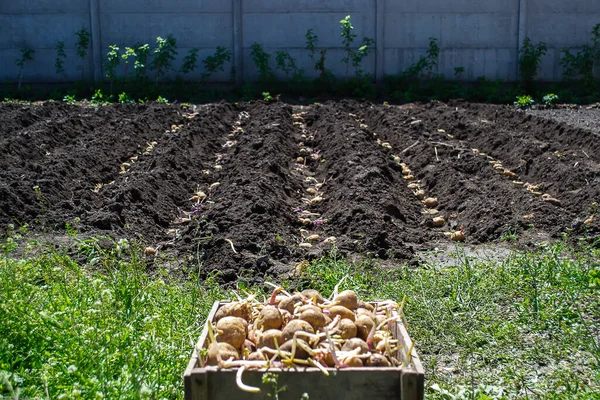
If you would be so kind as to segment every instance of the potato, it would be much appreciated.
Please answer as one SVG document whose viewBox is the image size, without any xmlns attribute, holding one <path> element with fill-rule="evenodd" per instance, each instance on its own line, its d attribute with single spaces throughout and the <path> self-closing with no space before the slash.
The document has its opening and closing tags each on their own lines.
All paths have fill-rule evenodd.
<svg viewBox="0 0 600 400">
<path fill-rule="evenodd" d="M 309 356 L 308 352 L 296 344 L 296 348 L 294 358 L 305 359 L 307 359 Z M 282 345 L 280 346 L 280 350 L 288 352 L 291 352 L 294 340 L 292 339 L 287 341 Z M 299 339 L 297 339 L 297 342 L 301 342 L 304 346 L 310 347 L 306 341 Z"/>
<path fill-rule="evenodd" d="M 357 331 L 356 336 L 361 339 L 366 341 L 369 334 L 375 323 L 373 319 L 369 315 L 365 314 L 360 314 L 356 319 L 355 324 Z"/>
<path fill-rule="evenodd" d="M 281 329 L 283 322 L 283 318 L 279 310 L 276 306 L 264 306 L 260 312 L 258 317 L 257 326 L 260 329 L 264 330 L 277 329 Z"/>
<path fill-rule="evenodd" d="M 241 318 L 248 322 L 251 320 L 252 308 L 251 304 L 244 302 L 232 302 L 226 312 L 228 316 Z"/>
<path fill-rule="evenodd" d="M 218 355 L 224 361 L 228 360 L 232 358 L 235 360 L 239 360 L 239 354 L 237 350 L 233 346 L 228 343 L 213 343 L 208 347 L 208 352 L 207 365 L 218 365 Z"/>
<path fill-rule="evenodd" d="M 349 319 L 353 321 L 355 320 L 355 314 L 349 309 L 345 307 L 341 306 L 334 306 L 330 308 L 330 310 L 329 314 L 332 319 L 335 318 L 339 314 L 341 318 L 345 318 Z"/>
<path fill-rule="evenodd" d="M 370 303 L 365 302 L 361 300 L 359 300 L 357 304 L 357 308 L 363 308 L 369 311 L 374 311 L 374 306 Z"/>
<path fill-rule="evenodd" d="M 375 320 L 375 314 L 371 311 L 368 310 L 364 308 L 358 308 L 355 313 L 355 314 L 358 319 L 358 316 L 363 315 L 365 315 L 369 317 L 373 320 Z"/>
<path fill-rule="evenodd" d="M 339 305 L 345 307 L 350 310 L 353 310 L 357 308 L 358 298 L 355 292 L 351 290 L 347 290 L 340 293 L 334 298 L 334 302 L 338 302 Z"/>
<path fill-rule="evenodd" d="M 366 366 L 371 367 L 391 367 L 391 364 L 386 357 L 381 354 L 373 353 L 366 361 Z"/>
<path fill-rule="evenodd" d="M 302 331 L 314 334 L 315 332 L 311 325 L 306 321 L 298 319 L 297 320 L 293 320 L 288 323 L 283 330 L 283 337 L 285 341 L 292 339 L 296 331 Z"/>
<path fill-rule="evenodd" d="M 344 318 L 345 319 L 341 319 L 337 327 L 338 331 L 338 333 L 342 339 L 348 339 L 356 337 L 357 333 L 357 328 L 355 324 L 352 320 Z"/>
<path fill-rule="evenodd" d="M 423 200 L 423 204 L 428 208 L 433 208 L 437 207 L 438 203 L 438 202 L 437 198 L 425 198 L 427 199 Z"/>
<path fill-rule="evenodd" d="M 324 301 L 324 299 L 320 293 L 316 290 L 311 289 L 307 289 L 301 292 L 301 294 L 307 299 L 314 299 L 317 304 L 322 304 Z"/>
<path fill-rule="evenodd" d="M 230 344 L 237 349 L 240 349 L 246 340 L 247 329 L 243 319 L 238 317 L 227 316 L 220 319 L 217 323 L 217 334 L 216 338 L 217 342 L 224 342 Z"/>
<path fill-rule="evenodd" d="M 363 361 L 359 358 L 355 356 L 349 356 L 351 357 L 346 357 L 342 362 L 350 367 L 362 367 L 364 366 Z"/>
<path fill-rule="evenodd" d="M 309 310 L 313 310 L 316 312 L 322 312 L 321 308 L 320 308 L 317 306 L 311 304 L 307 304 L 297 308 L 299 309 L 295 312 L 298 314 L 301 314 L 305 311 Z"/>
<path fill-rule="evenodd" d="M 223 318 L 227 316 L 227 310 L 230 306 L 230 304 L 225 304 L 220 307 L 219 308 L 215 314 L 214 320 L 216 322 Z"/>
<path fill-rule="evenodd" d="M 277 342 L 277 346 L 282 345 L 285 341 L 283 337 L 283 332 L 279 330 L 275 329 L 271 329 L 266 331 L 261 334 L 257 335 L 257 348 L 267 347 L 272 349 L 276 349 L 275 341 Z"/>
<path fill-rule="evenodd" d="M 257 352 L 253 352 L 248 355 L 247 360 L 254 361 L 267 361 Z"/>
<path fill-rule="evenodd" d="M 361 349 L 359 354 L 364 354 L 368 352 L 369 351 L 367 343 L 363 340 L 358 338 L 351 338 L 346 341 L 342 347 L 342 351 L 351 351 L 357 348 Z"/>
<path fill-rule="evenodd" d="M 296 294 L 283 300 L 279 303 L 279 308 L 287 311 L 291 314 L 293 314 L 294 310 L 294 305 L 299 302 L 300 302 L 305 299 L 304 298 L 301 294 Z"/>
<path fill-rule="evenodd" d="M 330 350 L 329 344 L 325 343 L 323 343 L 319 345 L 319 348 L 322 348 L 327 350 L 328 351 L 324 353 L 324 355 L 322 359 L 325 364 L 329 367 L 335 367 L 335 362 L 331 353 L 329 350 Z"/>
<path fill-rule="evenodd" d="M 315 332 L 320 328 L 325 327 L 326 323 L 325 315 L 323 314 L 321 310 L 317 311 L 313 309 L 308 309 L 303 311 L 299 318 L 309 323 L 313 328 Z"/>
</svg>

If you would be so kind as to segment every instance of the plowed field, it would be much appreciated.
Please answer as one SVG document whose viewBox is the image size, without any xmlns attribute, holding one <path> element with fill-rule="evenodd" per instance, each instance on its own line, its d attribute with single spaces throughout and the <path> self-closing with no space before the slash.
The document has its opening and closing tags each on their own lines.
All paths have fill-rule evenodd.
<svg viewBox="0 0 600 400">
<path fill-rule="evenodd" d="M 464 242 L 473 245 L 498 241 L 503 235 L 512 234 L 536 240 L 558 238 L 566 234 L 574 238 L 599 235 L 600 220 L 593 203 L 600 201 L 600 141 L 595 133 L 519 112 L 509 107 L 463 103 L 390 106 L 345 101 L 306 106 L 262 102 L 197 106 L 139 105 L 91 107 L 49 103 L 35 105 L 3 104 L 0 108 L 0 227 L 28 224 L 30 230 L 60 232 L 69 222 L 83 234 L 139 239 L 182 264 L 201 265 L 204 271 L 219 270 L 222 281 L 233 281 L 240 275 L 279 275 L 292 271 L 301 260 L 322 255 L 335 246 L 343 255 L 378 258 L 384 260 L 410 260 L 418 250 L 426 250 L 464 235 Z"/>
</svg>

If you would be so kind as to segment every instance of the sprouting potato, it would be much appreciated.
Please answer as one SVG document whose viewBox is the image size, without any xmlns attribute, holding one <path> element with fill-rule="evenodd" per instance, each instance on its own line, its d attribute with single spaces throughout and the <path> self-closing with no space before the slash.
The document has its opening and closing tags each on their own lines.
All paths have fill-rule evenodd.
<svg viewBox="0 0 600 400">
<path fill-rule="evenodd" d="M 331 243 L 335 243 L 337 239 L 337 238 L 332 236 L 327 238 L 322 242 L 325 244 Z"/>
<path fill-rule="evenodd" d="M 425 196 L 425 191 L 423 190 L 417 190 L 415 193 L 416 197 L 420 200 L 424 200 Z"/>
<path fill-rule="evenodd" d="M 317 304 L 321 304 L 324 302 L 324 298 L 322 296 L 317 290 L 311 289 L 306 289 L 301 292 L 301 295 L 308 299 L 313 299 L 315 300 Z"/>
<path fill-rule="evenodd" d="M 361 339 L 366 341 L 369 334 L 374 325 L 374 319 L 373 321 L 374 316 L 372 317 L 367 314 L 363 314 L 357 316 L 355 323 L 356 329 L 356 336 Z"/>
<path fill-rule="evenodd" d="M 365 354 L 369 352 L 369 349 L 367 343 L 363 340 L 359 338 L 351 338 L 346 341 L 342 347 L 342 351 L 350 351 L 354 350 L 358 348 L 360 350 L 359 354 Z"/>
<path fill-rule="evenodd" d="M 305 159 L 302 157 L 297 157 L 296 162 L 296 163 L 300 164 L 304 163 Z"/>
<path fill-rule="evenodd" d="M 334 297 L 333 301 L 338 303 L 339 305 L 344 307 L 350 310 L 356 309 L 358 302 L 358 298 L 355 292 L 351 290 L 345 290 Z"/>
<path fill-rule="evenodd" d="M 556 206 L 560 206 L 562 205 L 561 201 L 555 198 L 548 194 L 543 194 L 541 197 L 543 201 L 544 201 Z"/>
<path fill-rule="evenodd" d="M 330 317 L 333 318 L 338 315 L 343 319 L 344 318 L 350 319 L 350 320 L 354 321 L 356 317 L 354 313 L 349 309 L 345 307 L 341 306 L 334 306 L 330 308 L 329 313 Z"/>
<path fill-rule="evenodd" d="M 423 204 L 428 208 L 432 209 L 438 206 L 438 202 L 437 198 L 433 198 L 429 197 L 431 198 L 425 198 L 427 199 L 423 200 Z"/>
<path fill-rule="evenodd" d="M 342 362 L 350 367 L 362 367 L 364 366 L 363 362 L 359 357 L 353 356 L 349 356 L 349 357 L 344 358 Z"/>
<path fill-rule="evenodd" d="M 265 306 L 260 312 L 257 325 L 259 329 L 267 330 L 274 329 L 280 329 L 283 323 L 283 319 L 278 307 L 274 306 Z"/>
<path fill-rule="evenodd" d="M 445 225 L 445 218 L 442 216 L 438 217 L 436 217 L 432 219 L 432 225 L 435 227 L 441 227 Z"/>
<path fill-rule="evenodd" d="M 403 177 L 405 178 L 404 179 L 407 181 L 413 181 L 415 179 L 414 175 L 407 175 Z"/>
<path fill-rule="evenodd" d="M 239 359 L 239 354 L 235 347 L 234 347 L 228 343 L 214 343 L 210 345 L 208 350 L 207 365 L 218 365 L 218 358 L 221 358 L 221 360 L 227 360 L 232 359 L 236 360 Z"/>
<path fill-rule="evenodd" d="M 312 195 L 316 195 L 317 194 L 317 190 L 314 188 L 308 188 L 307 187 L 306 192 Z"/>
<path fill-rule="evenodd" d="M 270 349 L 275 349 L 276 347 L 285 343 L 283 332 L 277 329 L 271 329 L 257 335 L 257 340 L 256 344 L 258 349 L 265 347 L 272 348 Z"/>
<path fill-rule="evenodd" d="M 312 326 L 315 331 L 325 326 L 326 322 L 325 316 L 321 310 L 307 309 L 300 314 L 300 319 L 306 321 Z"/>
<path fill-rule="evenodd" d="M 507 169 L 505 169 L 503 173 L 503 175 L 508 177 L 512 179 L 516 179 L 518 176 L 517 174 Z"/>
<path fill-rule="evenodd" d="M 343 318 L 345 319 L 341 319 L 339 323 L 337 328 L 340 336 L 343 339 L 348 339 L 353 338 L 357 336 L 357 327 L 355 324 L 355 322 L 349 319 Z"/>
<path fill-rule="evenodd" d="M 365 309 L 372 312 L 373 310 L 374 312 L 374 306 L 370 303 L 365 302 L 362 300 L 358 300 L 357 304 L 357 308 L 360 309 Z M 357 315 L 359 314 L 359 310 L 357 310 Z"/>
<path fill-rule="evenodd" d="M 366 362 L 366 366 L 373 367 L 389 367 L 392 365 L 391 364 L 387 358 L 381 354 L 374 353 L 368 358 Z"/>
<path fill-rule="evenodd" d="M 301 294 L 296 294 L 292 296 L 284 299 L 279 303 L 279 307 L 281 310 L 285 310 L 291 314 L 294 312 L 294 305 L 299 302 L 303 301 L 305 297 Z"/>
<path fill-rule="evenodd" d="M 321 235 L 316 234 L 312 234 L 314 235 L 311 235 L 305 238 L 306 240 L 310 242 L 311 241 L 315 241 L 319 240 L 320 236 Z"/>
<path fill-rule="evenodd" d="M 412 190 L 418 190 L 420 187 L 421 186 L 417 183 L 409 183 L 407 187 Z"/>
<path fill-rule="evenodd" d="M 246 327 L 242 321 L 245 321 L 241 318 L 237 317 L 228 317 L 230 316 L 219 319 L 216 326 L 218 333 L 216 338 L 218 342 L 223 342 L 228 343 L 237 349 L 241 348 L 245 341 L 247 333 Z"/>
<path fill-rule="evenodd" d="M 297 344 L 295 348 L 295 352 L 294 357 L 296 359 L 307 359 L 309 355 L 307 351 L 302 347 Z M 293 347 L 293 343 L 294 341 L 295 340 L 291 339 L 284 343 L 280 346 L 280 350 L 287 352 L 291 352 Z M 297 339 L 297 343 L 298 341 L 306 347 L 310 347 L 307 342 L 301 339 Z"/>
<path fill-rule="evenodd" d="M 312 248 L 312 244 L 311 243 L 303 242 L 305 243 L 300 243 L 299 246 L 301 248 Z"/>
<path fill-rule="evenodd" d="M 285 326 L 283 330 L 283 339 L 286 341 L 293 338 L 294 334 L 298 331 L 303 331 L 312 334 L 316 333 L 311 324 L 306 321 L 299 319 L 294 319 Z"/>
</svg>

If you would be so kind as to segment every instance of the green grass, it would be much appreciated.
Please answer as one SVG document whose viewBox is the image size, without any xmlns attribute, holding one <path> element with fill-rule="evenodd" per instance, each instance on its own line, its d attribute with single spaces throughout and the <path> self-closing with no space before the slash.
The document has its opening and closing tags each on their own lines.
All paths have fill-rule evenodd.
<svg viewBox="0 0 600 400">
<path fill-rule="evenodd" d="M 435 399 L 570 398 L 600 399 L 600 250 L 589 245 L 575 247 L 560 244 L 541 246 L 537 251 L 524 254 L 516 253 L 502 262 L 479 262 L 468 257 L 457 246 L 453 268 L 441 264 L 380 270 L 367 262 L 352 266 L 333 256 L 315 262 L 296 280 L 284 282 L 291 289 L 314 288 L 328 295 L 343 276 L 349 275 L 341 288 L 352 288 L 367 299 L 407 299 L 406 313 L 409 333 L 415 339 L 427 372 L 426 396 Z M 212 280 L 199 282 L 194 276 L 179 278 L 155 266 L 149 274 L 139 249 L 122 242 L 107 251 L 96 245 L 97 241 L 81 242 L 77 257 L 69 257 L 66 251 L 34 244 L 17 246 L 11 237 L 0 242 L 0 397 L 47 398 L 181 398 L 183 394 L 183 372 L 208 310 L 214 300 L 230 296 Z"/>
</svg>

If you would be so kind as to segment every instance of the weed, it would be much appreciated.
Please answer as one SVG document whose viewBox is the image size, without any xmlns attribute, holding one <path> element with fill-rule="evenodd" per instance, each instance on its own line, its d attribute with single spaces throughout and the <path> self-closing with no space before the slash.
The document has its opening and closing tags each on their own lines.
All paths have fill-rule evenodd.
<svg viewBox="0 0 600 400">
<path fill-rule="evenodd" d="M 65 95 L 63 98 L 63 102 L 67 103 L 68 104 L 76 104 L 76 99 L 75 95 Z"/>
<path fill-rule="evenodd" d="M 263 100 L 268 103 L 269 102 L 273 101 L 273 99 L 269 92 L 262 92 Z"/>
<path fill-rule="evenodd" d="M 122 92 L 122 93 L 118 95 L 118 100 L 120 104 L 131 104 L 136 102 L 128 96 L 125 92 Z"/>
<path fill-rule="evenodd" d="M 600 24 L 596 24 L 592 30 L 592 44 L 582 46 L 581 51 L 577 52 L 577 54 L 573 54 L 567 49 L 562 50 L 562 57 L 560 63 L 563 68 L 563 76 L 565 80 L 582 79 L 584 85 L 593 85 L 595 78 L 594 71 L 597 63 L 600 58 Z"/>
<path fill-rule="evenodd" d="M 309 52 L 309 56 L 314 63 L 316 52 L 317 52 L 316 47 L 316 46 L 318 42 L 318 36 L 315 34 L 313 29 L 312 28 L 308 30 L 307 31 L 305 35 L 306 43 L 306 48 Z"/>
<path fill-rule="evenodd" d="M 97 89 L 92 96 L 91 101 L 92 104 L 99 105 L 106 104 L 109 102 L 109 98 L 105 98 L 105 97 L 101 89 Z"/>
<path fill-rule="evenodd" d="M 119 47 L 115 45 L 110 45 L 109 50 L 107 54 L 105 63 L 106 75 L 110 82 L 110 91 L 112 94 L 113 87 L 113 83 L 116 77 L 116 71 L 118 66 L 120 62 L 121 57 L 119 55 Z"/>
<path fill-rule="evenodd" d="M 157 46 L 152 53 L 154 57 L 151 63 L 151 67 L 155 72 L 155 78 L 157 84 L 161 78 L 165 77 L 168 72 L 173 69 L 171 63 L 175 60 L 175 56 L 178 54 L 176 50 L 176 40 L 172 34 L 169 34 L 166 38 L 158 37 L 156 39 Z"/>
<path fill-rule="evenodd" d="M 262 384 L 270 384 L 272 388 L 270 393 L 268 393 L 268 397 L 272 398 L 275 400 L 279 400 L 279 393 L 283 392 L 287 389 L 285 386 L 279 389 L 279 375 L 273 373 L 267 372 L 262 375 Z"/>
<path fill-rule="evenodd" d="M 285 73 L 287 79 L 291 73 L 293 76 L 298 76 L 300 71 L 297 66 L 296 61 L 289 53 L 286 49 L 285 51 L 277 51 L 275 57 L 277 68 L 281 70 Z"/>
<path fill-rule="evenodd" d="M 191 48 L 186 55 L 183 60 L 183 64 L 181 68 L 181 72 L 184 77 L 184 83 L 185 81 L 185 76 L 190 73 L 191 73 L 195 70 L 197 66 L 198 54 L 199 48 Z"/>
<path fill-rule="evenodd" d="M 20 49 L 21 57 L 15 60 L 15 64 L 19 67 L 18 90 L 22 89 L 21 88 L 22 78 L 23 73 L 26 63 L 33 60 L 33 55 L 36 51 L 29 47 L 24 48 Z"/>
<path fill-rule="evenodd" d="M 76 47 L 76 52 L 77 56 L 81 59 L 81 64 L 76 68 L 81 71 L 81 79 L 84 80 L 85 78 L 85 72 L 84 63 L 87 53 L 91 38 L 91 34 L 86 28 L 82 28 L 74 34 L 77 36 Z"/>
<path fill-rule="evenodd" d="M 137 55 L 135 49 L 130 47 L 125 47 L 125 50 L 121 56 L 121 58 L 124 62 L 125 66 L 124 73 L 123 75 L 125 80 L 127 80 L 129 67 L 130 59 L 136 59 Z"/>
<path fill-rule="evenodd" d="M 549 107 L 553 107 L 559 99 L 559 96 L 551 93 L 544 96 L 543 96 L 542 100 L 545 105 Z"/>
<path fill-rule="evenodd" d="M 55 61 L 55 70 L 57 75 L 62 76 L 64 77 L 65 73 L 64 64 L 64 62 L 66 58 L 66 54 L 64 49 L 65 45 L 65 41 L 58 41 L 56 47 L 57 55 Z"/>
<path fill-rule="evenodd" d="M 204 67 L 205 71 L 202 75 L 202 80 L 206 80 L 215 73 L 219 71 L 224 72 L 224 65 L 229 62 L 231 62 L 232 57 L 232 53 L 226 47 L 222 46 L 218 46 L 215 53 L 213 55 L 209 56 L 203 60 Z"/>
<path fill-rule="evenodd" d="M 460 80 L 465 71 L 465 68 L 463 67 L 455 67 L 454 70 L 454 76 L 456 80 Z"/>
<path fill-rule="evenodd" d="M 251 45 L 251 56 L 254 63 L 259 73 L 259 77 L 262 82 L 267 82 L 272 80 L 274 75 L 269 63 L 271 55 L 265 52 L 262 46 L 256 42 Z"/>
<path fill-rule="evenodd" d="M 163 97 L 159 95 L 157 99 L 156 100 L 157 103 L 165 104 L 169 104 L 169 103 L 168 99 L 164 98 Z"/>
<path fill-rule="evenodd" d="M 346 77 L 348 77 L 350 64 L 355 68 L 356 75 L 361 75 L 362 71 L 360 68 L 362 61 L 369 53 L 371 48 L 374 46 L 375 42 L 373 39 L 365 37 L 361 46 L 355 51 L 354 51 L 352 46 L 357 35 L 353 33 L 354 28 L 351 22 L 351 16 L 347 16 L 340 21 L 341 34 L 342 38 L 342 42 L 346 56 L 341 61 L 346 64 Z"/>
<path fill-rule="evenodd" d="M 526 37 L 523 42 L 521 49 L 519 51 L 519 58 L 518 62 L 519 66 L 519 71 L 521 82 L 526 90 L 532 90 L 534 82 L 534 80 L 541 63 L 541 57 L 547 53 L 547 46 L 543 41 L 534 46 L 529 37 Z"/>
<path fill-rule="evenodd" d="M 147 44 L 137 44 L 135 47 L 136 49 L 134 57 L 135 57 L 134 67 L 135 73 L 137 79 L 142 81 L 146 79 L 147 75 L 147 69 L 148 59 L 150 52 L 150 46 Z"/>
<path fill-rule="evenodd" d="M 45 213 L 46 209 L 46 200 L 44 196 L 41 191 L 40 187 L 36 185 L 33 188 L 35 195 L 37 201 L 39 206 L 42 211 L 42 213 Z"/>
<path fill-rule="evenodd" d="M 406 69 L 402 75 L 406 78 L 421 78 L 425 75 L 430 78 L 433 70 L 437 65 L 440 51 L 440 48 L 437 42 L 437 38 L 431 37 L 430 36 L 428 49 L 425 56 L 421 56 L 417 62 Z"/>
<path fill-rule="evenodd" d="M 527 108 L 535 104 L 535 101 L 531 96 L 527 95 L 523 95 L 521 96 L 517 96 L 515 101 L 514 104 L 517 108 L 521 108 L 522 109 Z"/>
</svg>

